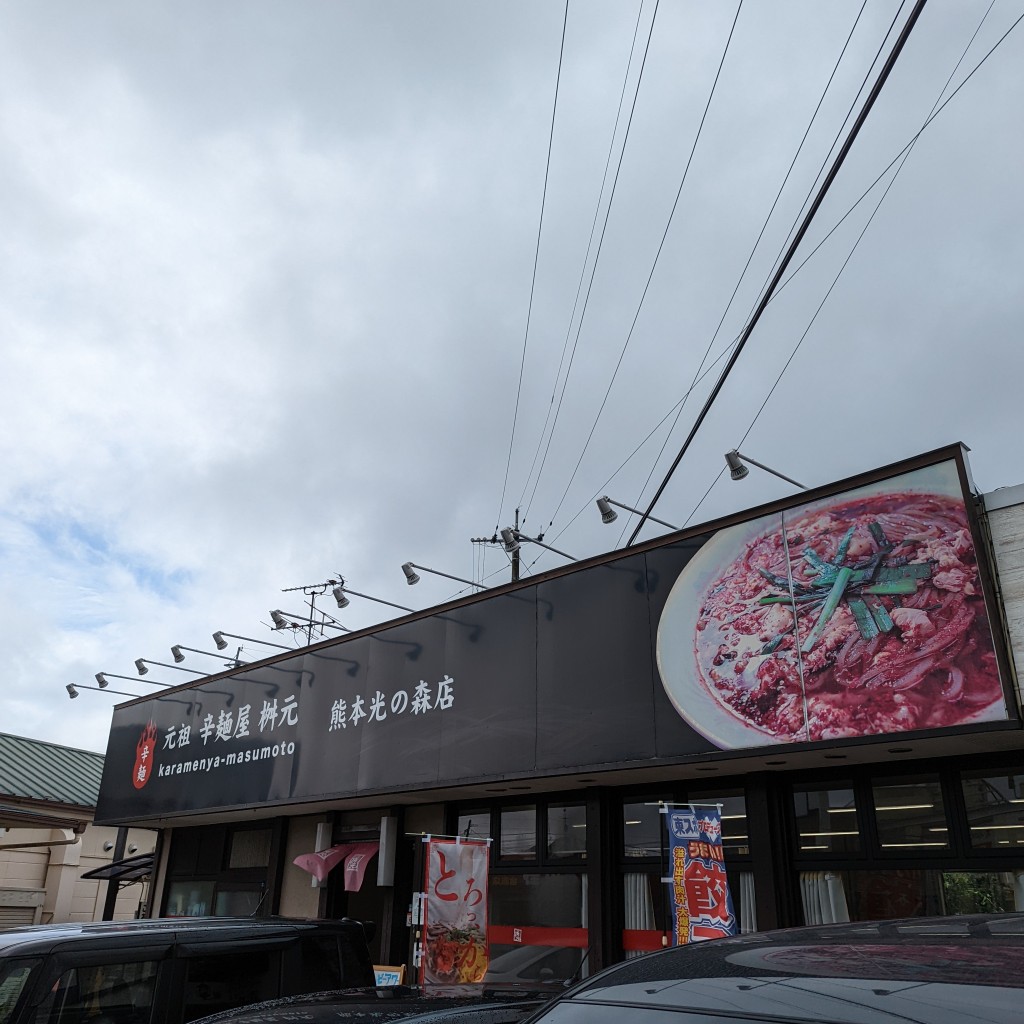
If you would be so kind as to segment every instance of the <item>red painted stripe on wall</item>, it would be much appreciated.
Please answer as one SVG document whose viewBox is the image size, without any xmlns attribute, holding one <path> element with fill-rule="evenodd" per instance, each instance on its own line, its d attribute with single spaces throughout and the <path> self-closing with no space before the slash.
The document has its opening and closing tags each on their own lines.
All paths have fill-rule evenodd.
<svg viewBox="0 0 1024 1024">
<path fill-rule="evenodd" d="M 582 948 L 587 948 L 589 944 L 588 930 L 584 928 L 557 928 L 533 926 L 503 926 L 491 925 L 488 929 L 488 941 L 493 944 Z"/>
<path fill-rule="evenodd" d="M 652 951 L 661 949 L 672 944 L 672 933 L 653 930 L 623 930 L 622 935 L 623 949 L 627 951 Z"/>
</svg>

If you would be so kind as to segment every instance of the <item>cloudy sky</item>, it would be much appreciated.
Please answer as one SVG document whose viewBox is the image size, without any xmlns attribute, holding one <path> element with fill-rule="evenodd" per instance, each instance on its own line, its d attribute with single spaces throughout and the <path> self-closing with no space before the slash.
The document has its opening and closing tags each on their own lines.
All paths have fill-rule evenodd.
<svg viewBox="0 0 1024 1024">
<path fill-rule="evenodd" d="M 602 526 L 592 501 L 599 494 L 646 506 L 682 442 L 757 300 L 830 152 L 911 6 L 894 0 L 748 0 L 743 4 L 673 0 L 517 0 L 152 3 L 8 3 L 0 14 L 0 417 L 0 614 L 3 660 L 0 730 L 102 751 L 116 696 L 86 691 L 72 705 L 65 684 L 93 684 L 96 671 L 135 677 L 134 658 L 170 663 L 172 643 L 213 652 L 213 630 L 290 645 L 292 635 L 269 632 L 270 608 L 302 611 L 303 594 L 281 591 L 343 575 L 352 589 L 419 609 L 450 598 L 460 585 L 428 573 L 411 589 L 398 568 L 407 559 L 462 577 L 507 580 L 507 557 L 470 541 L 525 516 L 524 530 L 579 558 L 625 544 L 631 523 Z M 1020 187 L 1024 45 L 1023 0 L 931 0 L 791 267 L 798 270 L 766 312 L 653 514 L 674 523 L 699 522 L 790 493 L 789 485 L 756 469 L 740 484 L 721 472 L 733 446 L 812 486 L 962 439 L 981 491 L 1024 482 L 1020 405 L 1024 191 Z M 345 611 L 320 601 L 353 629 L 382 621 L 389 609 L 355 597 Z M 997 42 L 995 50 L 859 206 L 856 202 Z M 528 544 L 533 572 L 565 560 Z M 185 666 L 219 671 L 217 658 L 189 653 Z M 156 665 L 148 677 L 178 684 L 189 676 Z M 111 688 L 144 694 L 145 682 L 111 679 Z M 243 659 L 271 652 L 245 639 Z"/>
</svg>

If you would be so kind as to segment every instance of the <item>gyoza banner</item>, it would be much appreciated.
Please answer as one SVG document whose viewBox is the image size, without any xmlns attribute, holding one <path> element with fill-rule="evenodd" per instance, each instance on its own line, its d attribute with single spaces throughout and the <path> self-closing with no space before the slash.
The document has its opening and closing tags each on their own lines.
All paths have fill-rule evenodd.
<svg viewBox="0 0 1024 1024">
<path fill-rule="evenodd" d="M 737 934 L 737 926 L 724 863 L 720 809 L 713 807 L 666 810 L 670 852 L 674 945 Z"/>
<path fill-rule="evenodd" d="M 489 843 L 471 840 L 431 838 L 426 841 L 426 858 L 424 912 L 424 937 L 420 976 L 423 985 L 456 985 L 482 982 L 488 966 L 488 897 Z"/>
</svg>

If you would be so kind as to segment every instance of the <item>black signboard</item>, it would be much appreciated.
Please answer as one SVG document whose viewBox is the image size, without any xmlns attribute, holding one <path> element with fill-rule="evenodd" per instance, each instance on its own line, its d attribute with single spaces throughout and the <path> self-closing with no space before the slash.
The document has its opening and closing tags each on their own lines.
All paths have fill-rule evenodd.
<svg viewBox="0 0 1024 1024">
<path fill-rule="evenodd" d="M 998 727 L 1017 721 L 992 607 L 991 589 L 960 447 L 953 447 L 794 499 L 467 599 L 343 639 L 323 643 L 115 709 L 96 819 L 118 821 L 260 804 L 284 804 L 484 781 L 656 764 L 786 744 L 836 744 L 878 736 Z"/>
</svg>

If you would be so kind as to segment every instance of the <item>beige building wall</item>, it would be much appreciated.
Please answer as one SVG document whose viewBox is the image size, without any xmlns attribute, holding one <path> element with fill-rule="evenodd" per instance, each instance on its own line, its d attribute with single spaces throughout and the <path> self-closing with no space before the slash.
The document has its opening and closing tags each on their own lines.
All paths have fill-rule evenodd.
<svg viewBox="0 0 1024 1024">
<path fill-rule="evenodd" d="M 0 923 L 44 923 L 101 920 L 107 891 L 107 882 L 81 878 L 81 874 L 111 863 L 117 836 L 116 827 L 89 825 L 79 837 L 69 829 L 10 828 L 0 838 Z M 141 897 L 145 896 L 145 885 L 135 884 L 120 890 L 113 918 L 121 920 L 135 916 Z M 129 830 L 126 854 L 153 852 L 157 833 L 144 829 Z"/>
<path fill-rule="evenodd" d="M 285 854 L 285 866 L 282 877 L 279 912 L 283 916 L 295 918 L 317 918 L 320 913 L 320 888 L 312 883 L 316 880 L 306 871 L 292 864 L 295 857 L 317 850 L 317 826 L 322 823 L 329 826 L 328 820 L 322 815 L 293 818 L 289 820 Z"/>
<path fill-rule="evenodd" d="M 1012 659 L 1018 670 L 1024 666 L 1024 484 L 1011 487 L 1001 488 L 984 496 L 988 525 L 997 568 L 997 583 L 1002 600 Z M 1016 681 L 1018 698 L 1024 697 L 1019 672 Z"/>
</svg>

